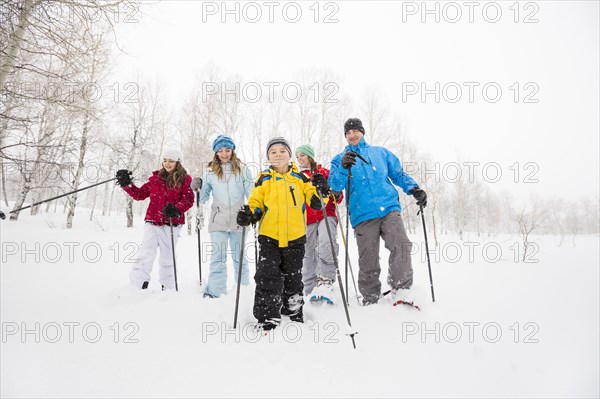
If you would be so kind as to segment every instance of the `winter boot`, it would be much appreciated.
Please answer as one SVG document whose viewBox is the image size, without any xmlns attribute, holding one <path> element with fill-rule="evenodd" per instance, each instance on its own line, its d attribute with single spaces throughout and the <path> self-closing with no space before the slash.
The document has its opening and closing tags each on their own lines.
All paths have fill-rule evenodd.
<svg viewBox="0 0 600 399">
<path fill-rule="evenodd" d="M 254 328 L 257 332 L 269 331 L 274 329 L 279 325 L 281 320 L 276 318 L 272 318 L 270 319 L 262 320 L 258 320 L 258 321 Z"/>
<path fill-rule="evenodd" d="M 334 304 L 333 297 L 333 280 L 322 276 L 317 276 L 317 286 L 312 292 L 310 298 L 310 302 L 324 302 L 332 305 Z"/>
<path fill-rule="evenodd" d="M 303 323 L 303 310 L 301 306 L 300 308 L 293 311 L 289 309 L 285 308 L 281 308 L 281 315 L 289 317 L 291 321 L 302 323 Z"/>
<path fill-rule="evenodd" d="M 415 302 L 415 297 L 413 291 L 409 289 L 392 289 L 390 293 L 390 297 L 394 306 L 401 305 L 407 305 L 412 307 L 418 310 L 420 310 L 419 306 Z"/>
<path fill-rule="evenodd" d="M 296 294 L 289 298 L 287 302 L 283 304 L 281 311 L 281 315 L 287 316 L 293 321 L 303 323 L 303 307 L 304 301 L 301 295 Z"/>
<path fill-rule="evenodd" d="M 363 298 L 362 302 L 363 306 L 368 306 L 372 305 L 377 304 L 379 298 L 369 299 Z"/>
</svg>

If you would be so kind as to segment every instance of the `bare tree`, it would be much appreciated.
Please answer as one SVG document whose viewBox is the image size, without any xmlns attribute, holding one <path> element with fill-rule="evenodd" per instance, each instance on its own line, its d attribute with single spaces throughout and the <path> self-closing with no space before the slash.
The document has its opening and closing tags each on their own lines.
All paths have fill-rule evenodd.
<svg viewBox="0 0 600 399">
<path fill-rule="evenodd" d="M 384 139 L 389 136 L 386 132 L 386 125 L 389 114 L 387 108 L 382 104 L 383 102 L 381 99 L 382 95 L 376 88 L 368 88 L 363 96 L 362 113 L 365 115 L 366 129 L 368 128 L 369 140 L 374 145 L 385 145 Z"/>
<path fill-rule="evenodd" d="M 527 258 L 527 252 L 531 245 L 530 236 L 533 231 L 540 226 L 541 220 L 544 216 L 545 212 L 538 203 L 534 202 L 534 203 L 531 209 L 524 209 L 519 213 L 517 215 L 515 219 L 518 225 L 520 236 L 523 242 L 523 255 L 522 260 L 525 262 Z"/>
<path fill-rule="evenodd" d="M 221 77 L 220 69 L 212 64 L 208 64 L 199 73 L 190 95 L 184 100 L 180 120 L 180 129 L 182 137 L 183 151 L 188 171 L 199 176 L 203 173 L 204 165 L 212 158 L 212 151 L 210 145 L 210 137 L 218 131 L 218 126 L 220 107 L 220 87 L 218 83 Z"/>
<path fill-rule="evenodd" d="M 226 81 L 226 87 L 234 87 L 234 93 L 225 92 L 221 90 L 220 101 L 217 102 L 217 110 L 219 117 L 216 123 L 219 133 L 228 135 L 232 137 L 236 135 L 243 120 L 243 102 L 239 91 L 240 79 L 239 75 L 235 75 Z"/>
<path fill-rule="evenodd" d="M 137 100 L 124 105 L 124 117 L 127 121 L 126 132 L 109 143 L 112 151 L 117 155 L 115 164 L 125 164 L 127 169 L 133 172 L 134 177 L 142 173 L 146 174 L 155 167 L 160 157 L 156 152 L 151 150 L 152 140 L 158 138 L 154 135 L 156 126 L 156 113 L 160 108 L 160 104 L 164 101 L 159 86 L 153 88 L 151 84 L 142 86 L 138 80 L 135 84 L 139 89 Z M 127 195 L 126 206 L 127 227 L 133 227 L 133 199 Z"/>
<path fill-rule="evenodd" d="M 92 24 L 112 26 L 110 17 L 124 0 L 12 0 L 3 2 L 0 29 L 1 36 L 8 39 L 6 45 L 0 49 L 0 87 L 4 88 L 6 82 L 10 82 L 12 74 L 19 69 L 24 69 L 38 75 L 49 76 L 54 74 L 43 64 L 30 64 L 22 61 L 29 54 L 40 54 L 51 55 L 56 58 L 65 60 L 69 58 L 74 49 L 78 49 L 78 43 L 72 39 L 82 31 L 80 27 L 85 26 L 88 32 L 92 28 Z M 85 49 L 80 49 L 81 54 L 85 54 Z"/>
<path fill-rule="evenodd" d="M 30 190 L 44 181 L 45 166 L 58 163 L 56 159 L 69 150 L 71 131 L 62 127 L 73 127 L 74 113 L 81 110 L 79 101 L 73 99 L 79 88 L 75 87 L 76 78 L 86 69 L 94 40 L 89 40 L 95 28 L 107 29 L 111 27 L 109 15 L 122 0 L 105 1 L 95 0 L 17 0 L 2 3 L 1 14 L 0 35 L 7 39 L 0 48 L 0 84 L 3 94 L 0 104 L 0 150 L 4 165 L 6 160 L 19 165 L 18 169 L 23 172 L 20 191 L 17 201 L 17 207 L 21 206 Z M 34 200 L 47 189 L 34 190 Z M 62 130 L 63 137 L 57 138 L 57 133 Z M 13 213 L 10 219 L 15 220 L 18 215 Z M 53 151 L 61 146 L 63 151 Z M 37 212 L 37 207 L 33 207 L 31 212 Z M 7 190 L 5 179 L 3 190 Z"/>
<path fill-rule="evenodd" d="M 576 245 L 575 238 L 581 230 L 582 225 L 581 220 L 581 209 L 580 205 L 576 203 L 572 203 L 569 207 L 566 217 L 566 226 L 569 232 L 572 236 L 572 243 L 575 248 Z"/>
</svg>

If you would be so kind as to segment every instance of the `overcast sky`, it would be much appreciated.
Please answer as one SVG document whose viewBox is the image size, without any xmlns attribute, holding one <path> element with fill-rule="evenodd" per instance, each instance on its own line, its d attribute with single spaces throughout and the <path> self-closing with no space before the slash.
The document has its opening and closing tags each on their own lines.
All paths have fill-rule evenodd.
<svg viewBox="0 0 600 399">
<path fill-rule="evenodd" d="M 471 170 L 480 175 L 487 164 L 488 180 L 495 178 L 496 162 L 503 172 L 497 186 L 523 196 L 532 191 L 545 198 L 556 197 L 575 199 L 582 195 L 598 196 L 599 187 L 599 69 L 599 3 L 595 1 L 565 1 L 509 2 L 428 2 L 426 14 L 421 2 L 384 1 L 288 2 L 226 2 L 230 13 L 225 13 L 222 2 L 184 1 L 166 1 L 150 6 L 144 5 L 135 16 L 139 23 L 119 24 L 119 41 L 129 55 L 120 58 L 115 73 L 121 80 L 137 75 L 160 79 L 172 99 L 184 97 L 196 72 L 210 61 L 230 72 L 240 72 L 242 85 L 248 82 L 292 82 L 297 71 L 311 67 L 328 67 L 340 77 L 339 88 L 357 104 L 366 87 L 375 87 L 385 94 L 390 111 L 401 115 L 411 139 L 440 163 L 440 172 L 449 161 L 474 162 Z M 439 104 L 435 100 L 436 82 L 439 86 Z M 454 173 L 447 165 L 445 171 L 450 178 Z M 432 91 L 422 98 L 422 88 Z M 357 110 L 352 116 L 363 117 Z M 527 179 L 540 182 L 526 184 Z"/>
</svg>

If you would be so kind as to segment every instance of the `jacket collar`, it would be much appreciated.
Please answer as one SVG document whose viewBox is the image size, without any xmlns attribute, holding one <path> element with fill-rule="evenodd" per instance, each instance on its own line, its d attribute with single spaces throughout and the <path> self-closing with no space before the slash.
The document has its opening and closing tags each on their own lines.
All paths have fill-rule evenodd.
<svg viewBox="0 0 600 399">
<path fill-rule="evenodd" d="M 357 146 L 348 145 L 345 152 L 349 150 L 355 151 L 356 152 L 361 148 L 365 148 L 369 147 L 369 145 L 366 141 L 364 136 L 363 136 Z"/>
<path fill-rule="evenodd" d="M 284 173 L 287 175 L 293 173 L 291 172 L 299 173 L 299 169 L 297 165 L 292 160 L 289 165 L 289 167 L 288 172 Z M 278 174 L 272 166 L 269 166 L 268 173 L 274 176 Z"/>
</svg>

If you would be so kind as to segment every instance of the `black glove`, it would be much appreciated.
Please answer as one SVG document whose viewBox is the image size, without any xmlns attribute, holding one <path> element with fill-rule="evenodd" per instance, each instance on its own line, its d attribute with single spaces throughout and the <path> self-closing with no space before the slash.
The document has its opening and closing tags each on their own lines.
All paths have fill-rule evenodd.
<svg viewBox="0 0 600 399">
<path fill-rule="evenodd" d="M 237 215 L 236 220 L 236 221 L 239 226 L 245 227 L 250 225 L 252 221 L 252 214 L 249 208 L 245 208 L 240 210 L 239 211 Z"/>
<path fill-rule="evenodd" d="M 357 153 L 353 151 L 347 151 L 343 156 L 341 160 L 341 166 L 346 169 L 350 169 L 352 166 L 356 164 L 356 159 Z"/>
<path fill-rule="evenodd" d="M 237 214 L 236 221 L 239 226 L 245 227 L 251 224 L 256 224 L 261 219 L 262 213 L 258 208 L 255 212 L 256 213 L 252 213 L 249 206 L 245 205 Z"/>
<path fill-rule="evenodd" d="M 132 184 L 132 180 L 131 178 L 132 172 L 125 169 L 121 169 L 116 172 L 117 184 L 123 187 L 130 186 L 128 185 Z"/>
<path fill-rule="evenodd" d="M 174 218 L 178 218 L 181 214 L 179 210 L 176 206 L 171 203 L 169 203 L 164 207 L 162 212 L 165 217 Z"/>
<path fill-rule="evenodd" d="M 427 195 L 425 191 L 421 189 L 418 186 L 413 188 L 410 192 L 414 197 L 417 201 L 417 205 L 421 206 L 426 207 L 427 203 Z"/>
<path fill-rule="evenodd" d="M 191 182 L 190 187 L 192 190 L 193 191 L 197 191 L 201 189 L 203 184 L 203 180 L 199 177 L 194 177 Z"/>
<path fill-rule="evenodd" d="M 319 173 L 314 173 L 312 178 L 312 182 L 321 196 L 326 197 L 330 195 L 331 189 L 329 185 L 325 176 Z"/>
<path fill-rule="evenodd" d="M 321 210 L 322 208 L 322 203 L 320 198 L 314 195 L 313 195 L 310 200 L 310 207 L 315 210 Z"/>
</svg>

